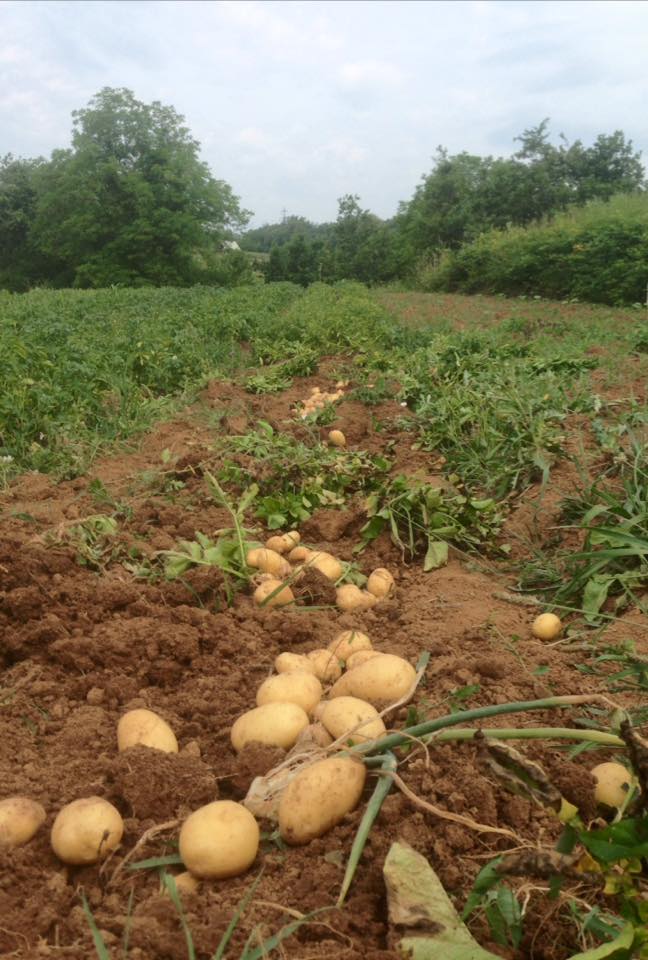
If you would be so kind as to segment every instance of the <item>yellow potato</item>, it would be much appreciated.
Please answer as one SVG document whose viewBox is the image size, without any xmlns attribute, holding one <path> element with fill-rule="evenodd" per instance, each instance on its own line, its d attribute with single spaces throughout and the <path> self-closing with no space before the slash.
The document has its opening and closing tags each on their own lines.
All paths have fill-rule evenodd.
<svg viewBox="0 0 648 960">
<path fill-rule="evenodd" d="M 272 702 L 248 711 L 238 718 L 232 726 L 230 736 L 233 747 L 238 752 L 249 742 L 254 741 L 287 749 L 293 746 L 302 730 L 310 723 L 305 711 L 295 703 L 282 703 Z"/>
<path fill-rule="evenodd" d="M 611 807 L 621 807 L 625 801 L 632 786 L 632 777 L 628 770 L 620 763 L 611 761 L 599 764 L 592 769 L 591 773 L 596 782 L 594 794 L 596 803 Z"/>
<path fill-rule="evenodd" d="M 336 654 L 330 650 L 324 649 L 317 649 L 307 654 L 307 658 L 313 668 L 315 675 L 322 681 L 335 681 L 341 676 L 342 670 L 339 660 Z"/>
<path fill-rule="evenodd" d="M 278 553 L 274 550 L 263 548 L 257 550 L 249 551 L 247 557 L 247 561 L 249 565 L 257 568 L 278 578 L 282 578 L 289 575 L 291 571 L 289 563 Z"/>
<path fill-rule="evenodd" d="M 278 814 L 280 834 L 284 841 L 293 845 L 300 845 L 322 835 L 342 820 L 346 814 L 355 808 L 361 796 L 366 777 L 366 770 L 363 763 L 350 757 L 337 756 L 317 762 L 305 768 L 288 784 L 281 797 Z"/>
<path fill-rule="evenodd" d="M 342 448 L 346 446 L 346 437 L 342 431 L 336 429 L 329 432 L 328 437 L 329 444 L 335 447 Z M 339 394 L 335 394 L 332 399 L 336 400 L 339 399 Z"/>
<path fill-rule="evenodd" d="M 99 796 L 93 796 L 76 800 L 66 805 L 60 810 L 53 824 L 51 834 L 51 844 L 55 853 L 63 862 L 73 865 L 93 864 L 104 858 L 119 845 L 123 834 L 123 820 L 118 810 L 109 802 Z"/>
<path fill-rule="evenodd" d="M 274 578 L 270 578 L 263 581 L 257 588 L 254 593 L 254 600 L 257 605 L 269 607 L 284 606 L 294 602 L 294 595 L 291 589 L 280 580 Z"/>
<path fill-rule="evenodd" d="M 394 579 L 391 573 L 385 568 L 378 568 L 370 574 L 367 583 L 367 591 L 378 598 L 384 598 L 394 589 Z"/>
<path fill-rule="evenodd" d="M 152 711 L 145 709 L 134 709 L 123 715 L 118 722 L 117 731 L 118 751 L 123 751 L 134 746 L 141 745 L 172 753 L 178 753 L 178 743 L 172 728 L 162 718 Z"/>
<path fill-rule="evenodd" d="M 346 662 L 355 653 L 361 650 L 371 650 L 372 646 L 370 638 L 363 632 L 356 630 L 345 630 L 337 635 L 328 645 L 328 649 L 334 653 L 338 659 Z"/>
<path fill-rule="evenodd" d="M 354 730 L 345 739 L 345 743 L 351 743 L 355 744 L 378 738 L 386 734 L 386 728 L 376 709 L 370 704 L 355 697 L 347 696 L 340 696 L 325 703 L 318 719 L 335 740 Z"/>
<path fill-rule="evenodd" d="M 46 818 L 46 813 L 42 805 L 28 798 L 20 796 L 14 796 L 0 800 L 0 848 L 21 846 L 31 840 Z"/>
<path fill-rule="evenodd" d="M 313 672 L 289 672 L 270 677 L 263 682 L 257 691 L 256 702 L 259 707 L 269 703 L 293 703 L 298 705 L 307 713 L 311 713 L 315 706 L 322 699 L 322 687 L 320 682 Z"/>
<path fill-rule="evenodd" d="M 337 588 L 336 593 L 336 603 L 339 608 L 344 611 L 358 611 L 367 610 L 377 603 L 377 598 L 368 592 L 362 590 L 354 584 L 345 584 Z"/>
<path fill-rule="evenodd" d="M 353 696 L 373 704 L 390 704 L 399 700 L 407 694 L 413 686 L 416 676 L 415 670 L 406 660 L 391 654 L 379 654 L 364 663 L 345 673 L 332 687 L 329 694 L 330 698 L 342 696 Z"/>
<path fill-rule="evenodd" d="M 242 805 L 229 800 L 211 802 L 195 811 L 183 823 L 179 837 L 179 852 L 185 865 L 193 876 L 202 878 L 221 879 L 240 875 L 251 866 L 257 856 L 260 834 L 258 825 L 252 814 Z"/>
<path fill-rule="evenodd" d="M 342 576 L 344 569 L 339 560 L 328 553 L 324 552 L 311 553 L 307 559 L 308 566 L 315 568 L 330 580 L 335 582 Z"/>
<path fill-rule="evenodd" d="M 288 544 L 284 537 L 279 535 L 269 537 L 265 544 L 266 549 L 270 550 L 279 554 L 284 554 L 289 549 Z"/>
<path fill-rule="evenodd" d="M 307 656 L 290 652 L 282 652 L 275 659 L 274 666 L 278 674 L 300 672 L 309 672 L 317 674 L 313 664 Z"/>
<path fill-rule="evenodd" d="M 199 888 L 199 880 L 188 871 L 184 871 L 173 878 L 177 889 L 180 894 L 183 895 L 193 894 L 197 892 Z"/>
<path fill-rule="evenodd" d="M 294 530 L 286 533 L 282 535 L 282 539 L 289 545 L 288 549 L 296 547 L 300 543 L 301 537 L 298 531 Z"/>
<path fill-rule="evenodd" d="M 308 559 L 312 552 L 310 549 L 302 545 L 300 545 L 293 548 L 289 554 L 288 558 L 291 562 L 295 563 L 304 561 Z"/>
<path fill-rule="evenodd" d="M 371 650 L 359 650 L 346 659 L 346 669 L 351 670 L 365 662 L 373 657 L 380 655 L 379 651 Z"/>
<path fill-rule="evenodd" d="M 544 640 L 553 640 L 558 637 L 562 629 L 562 625 L 561 621 L 555 614 L 549 613 L 539 615 L 533 622 L 532 627 L 532 633 L 536 638 Z"/>
</svg>

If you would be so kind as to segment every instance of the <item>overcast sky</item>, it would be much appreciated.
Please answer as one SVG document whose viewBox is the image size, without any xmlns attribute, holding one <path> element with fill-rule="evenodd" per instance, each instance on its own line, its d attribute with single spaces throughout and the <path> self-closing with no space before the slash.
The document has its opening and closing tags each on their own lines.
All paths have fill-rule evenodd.
<svg viewBox="0 0 648 960">
<path fill-rule="evenodd" d="M 126 86 L 142 101 L 161 100 L 183 114 L 215 176 L 229 182 L 246 207 L 255 212 L 254 223 L 280 220 L 283 210 L 318 221 L 335 219 L 339 195 L 358 192 L 363 205 L 383 217 L 394 215 L 399 201 L 409 199 L 440 143 L 453 152 L 510 155 L 514 136 L 550 116 L 553 133 L 589 143 L 599 133 L 622 129 L 648 156 L 648 2 L 631 2 L 552 2 L 508 0 L 457 0 L 453 2 L 349 0 L 215 0 L 211 2 L 140 0 L 71 0 L 0 0 L 0 152 L 33 157 L 70 144 L 71 110 L 81 107 L 103 86 Z"/>
</svg>

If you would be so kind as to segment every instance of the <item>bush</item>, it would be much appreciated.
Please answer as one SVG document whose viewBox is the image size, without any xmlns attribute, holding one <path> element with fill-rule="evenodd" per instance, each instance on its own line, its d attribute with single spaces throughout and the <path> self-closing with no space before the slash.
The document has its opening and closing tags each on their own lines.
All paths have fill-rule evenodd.
<svg viewBox="0 0 648 960">
<path fill-rule="evenodd" d="M 608 202 L 598 201 L 559 215 L 551 220 L 528 226 L 490 231 L 455 252 L 446 252 L 434 263 L 419 270 L 419 283 L 425 290 L 496 293 L 516 296 L 533 295 L 556 299 L 573 299 L 620 305 L 644 302 L 648 277 L 648 196 L 644 194 L 615 196 Z"/>
</svg>

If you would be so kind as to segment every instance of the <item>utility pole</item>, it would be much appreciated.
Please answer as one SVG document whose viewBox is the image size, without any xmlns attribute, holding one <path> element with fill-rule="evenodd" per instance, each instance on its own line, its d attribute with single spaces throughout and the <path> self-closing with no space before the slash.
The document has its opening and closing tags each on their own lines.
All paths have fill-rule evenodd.
<svg viewBox="0 0 648 960">
<path fill-rule="evenodd" d="M 286 207 L 282 208 L 282 223 L 285 223 L 286 221 L 287 211 Z"/>
</svg>

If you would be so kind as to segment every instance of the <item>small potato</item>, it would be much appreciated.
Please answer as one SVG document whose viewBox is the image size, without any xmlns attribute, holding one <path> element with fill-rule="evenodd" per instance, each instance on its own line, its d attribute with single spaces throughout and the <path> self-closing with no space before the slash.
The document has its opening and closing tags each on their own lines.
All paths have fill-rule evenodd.
<svg viewBox="0 0 648 960">
<path fill-rule="evenodd" d="M 273 550 L 265 548 L 262 548 L 257 551 L 250 551 L 248 554 L 248 564 L 257 568 L 262 571 L 278 578 L 282 578 L 290 574 L 290 564 L 280 554 Z M 254 562 L 250 562 L 250 554 L 254 554 L 253 558 Z"/>
<path fill-rule="evenodd" d="M 361 650 L 371 650 L 372 646 L 370 638 L 363 632 L 356 630 L 345 630 L 337 635 L 328 645 L 328 649 L 334 653 L 338 659 L 346 662 L 355 653 Z"/>
<path fill-rule="evenodd" d="M 229 800 L 211 802 L 195 811 L 183 823 L 179 836 L 179 852 L 186 867 L 195 877 L 215 879 L 221 879 L 241 875 L 251 866 L 257 856 L 260 834 L 258 825 L 252 814 L 242 805 Z"/>
<path fill-rule="evenodd" d="M 274 667 L 278 674 L 300 672 L 309 672 L 317 674 L 313 664 L 307 656 L 290 652 L 282 652 L 275 658 Z"/>
<path fill-rule="evenodd" d="M 388 596 L 394 587 L 394 579 L 391 573 L 385 568 L 378 568 L 370 574 L 367 583 L 367 591 L 379 599 Z"/>
<path fill-rule="evenodd" d="M 329 432 L 328 437 L 329 444 L 335 447 L 342 448 L 346 447 L 346 437 L 342 431 L 336 429 Z M 335 400 L 339 399 L 339 394 L 334 394 L 332 399 Z"/>
<path fill-rule="evenodd" d="M 308 559 L 312 552 L 310 549 L 302 545 L 300 545 L 293 548 L 287 557 L 292 563 L 296 563 L 304 561 Z"/>
<path fill-rule="evenodd" d="M 246 563 L 251 567 L 257 568 L 259 556 L 262 548 L 253 548 L 247 551 L 246 558 Z"/>
<path fill-rule="evenodd" d="M 621 807 L 625 801 L 632 786 L 632 777 L 628 770 L 620 763 L 611 761 L 599 764 L 590 771 L 596 782 L 594 794 L 596 803 L 602 805 L 613 808 Z"/>
<path fill-rule="evenodd" d="M 83 865 L 96 863 L 117 847 L 121 841 L 124 827 L 122 818 L 118 810 L 109 802 L 98 796 L 77 799 L 63 807 L 59 812 L 53 824 L 51 832 L 51 845 L 56 855 L 65 863 L 73 865 Z"/>
<path fill-rule="evenodd" d="M 199 880 L 188 871 L 184 871 L 173 878 L 175 883 L 176 888 L 181 895 L 187 895 L 196 893 L 199 888 Z"/>
<path fill-rule="evenodd" d="M 283 536 L 272 536 L 265 542 L 265 548 L 282 555 L 290 548 Z"/>
<path fill-rule="evenodd" d="M 380 654 L 347 672 L 334 684 L 329 693 L 329 697 L 352 696 L 376 705 L 396 702 L 406 695 L 415 682 L 416 674 L 414 668 L 405 660 L 392 654 Z"/>
<path fill-rule="evenodd" d="M 298 531 L 294 530 L 286 533 L 282 535 L 282 539 L 289 544 L 288 549 L 296 547 L 300 543 L 301 537 Z"/>
<path fill-rule="evenodd" d="M 314 672 L 320 681 L 327 682 L 325 681 L 333 682 L 341 676 L 342 670 L 339 660 L 336 654 L 330 650 L 324 649 L 317 649 L 310 652 L 306 655 L 314 670 Z"/>
<path fill-rule="evenodd" d="M 386 734 L 386 728 L 376 709 L 370 704 L 355 697 L 340 696 L 325 703 L 320 715 L 319 720 L 335 740 L 349 733 L 344 742 L 355 744 L 376 739 Z"/>
<path fill-rule="evenodd" d="M 288 749 L 294 745 L 300 733 L 309 723 L 308 715 L 301 707 L 294 703 L 284 703 L 272 702 L 248 711 L 238 718 L 232 726 L 230 736 L 232 745 L 237 752 L 244 748 L 246 743 L 254 741 L 269 745 Z"/>
<path fill-rule="evenodd" d="M 17 847 L 29 842 L 46 819 L 45 809 L 38 803 L 26 797 L 16 796 L 6 798 L 0 801 L 0 847 Z"/>
<path fill-rule="evenodd" d="M 373 657 L 380 655 L 379 651 L 373 650 L 358 650 L 349 657 L 346 662 L 346 669 L 351 670 L 365 662 Z"/>
<path fill-rule="evenodd" d="M 539 615 L 534 621 L 531 628 L 533 636 L 539 639 L 546 640 L 553 640 L 558 637 L 562 629 L 562 625 L 561 621 L 555 614 L 549 613 Z"/>
<path fill-rule="evenodd" d="M 360 611 L 369 609 L 378 602 L 376 597 L 368 592 L 362 590 L 354 584 L 345 584 L 337 588 L 336 593 L 336 603 L 339 608 L 344 611 Z"/>
<path fill-rule="evenodd" d="M 270 578 L 262 582 L 257 588 L 254 593 L 254 600 L 256 604 L 260 606 L 273 607 L 284 606 L 293 603 L 295 599 L 292 590 L 280 580 L 274 578 Z"/>
<path fill-rule="evenodd" d="M 315 763 L 305 768 L 288 784 L 280 799 L 278 816 L 280 833 L 283 840 L 292 845 L 305 844 L 317 837 L 321 836 L 343 819 L 345 815 L 355 808 L 360 799 L 366 778 L 366 770 L 363 763 L 350 757 L 333 757 Z"/>
<path fill-rule="evenodd" d="M 121 752 L 133 746 L 141 745 L 171 753 L 178 753 L 178 743 L 172 728 L 162 718 L 152 711 L 145 709 L 134 709 L 123 715 L 118 722 L 117 733 L 118 750 Z"/>
<path fill-rule="evenodd" d="M 311 553 L 307 560 L 308 566 L 312 567 L 316 569 L 333 582 L 337 581 L 342 575 L 345 570 L 339 560 L 328 553 L 324 552 Z"/>
<path fill-rule="evenodd" d="M 294 703 L 301 707 L 306 713 L 311 713 L 315 706 L 321 700 L 323 691 L 319 679 L 311 672 L 290 672 L 270 677 L 263 682 L 257 691 L 256 702 L 259 707 L 269 703 Z"/>
</svg>

